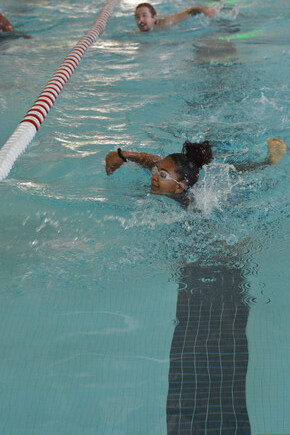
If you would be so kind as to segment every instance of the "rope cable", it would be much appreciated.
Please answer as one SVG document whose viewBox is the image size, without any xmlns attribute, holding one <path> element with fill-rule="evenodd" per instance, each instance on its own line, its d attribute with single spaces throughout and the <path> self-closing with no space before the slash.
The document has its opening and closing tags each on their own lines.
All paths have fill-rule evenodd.
<svg viewBox="0 0 290 435">
<path fill-rule="evenodd" d="M 95 43 L 105 30 L 108 21 L 116 5 L 121 0 L 107 0 L 92 26 L 88 31 L 70 52 L 63 62 L 57 70 L 33 104 L 0 151 L 0 181 L 6 178 L 18 156 L 23 153 L 35 135 L 51 108 L 63 87 L 73 73 L 85 52 L 91 45 Z"/>
</svg>

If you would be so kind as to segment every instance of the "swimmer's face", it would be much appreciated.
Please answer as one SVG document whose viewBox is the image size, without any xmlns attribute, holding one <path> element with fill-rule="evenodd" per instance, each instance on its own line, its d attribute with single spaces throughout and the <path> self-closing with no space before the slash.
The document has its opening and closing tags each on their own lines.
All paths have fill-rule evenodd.
<svg viewBox="0 0 290 435">
<path fill-rule="evenodd" d="M 166 157 L 158 162 L 156 165 L 158 172 L 152 175 L 151 182 L 151 193 L 156 194 L 169 196 L 173 198 L 178 198 L 183 195 L 184 195 L 185 191 L 184 184 L 186 184 L 186 181 L 180 179 L 180 175 L 175 171 L 176 167 L 174 161 L 170 157 Z M 165 178 L 167 173 L 169 175 L 168 179 Z M 161 171 L 161 175 L 157 173 Z"/>
<path fill-rule="evenodd" d="M 153 16 L 148 8 L 149 7 L 142 6 L 137 9 L 135 13 L 135 19 L 138 27 L 140 31 L 144 32 L 148 32 L 154 28 L 156 19 L 156 15 Z"/>
</svg>

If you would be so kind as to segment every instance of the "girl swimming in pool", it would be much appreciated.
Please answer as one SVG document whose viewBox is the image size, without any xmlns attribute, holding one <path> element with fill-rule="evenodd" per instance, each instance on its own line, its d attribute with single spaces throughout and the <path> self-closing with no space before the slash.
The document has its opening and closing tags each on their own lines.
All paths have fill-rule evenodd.
<svg viewBox="0 0 290 435">
<path fill-rule="evenodd" d="M 164 158 L 156 155 L 141 152 L 125 151 L 120 148 L 116 151 L 112 151 L 107 154 L 105 165 L 107 175 L 110 175 L 129 160 L 151 170 L 152 174 L 151 183 L 151 194 L 165 195 L 185 205 L 189 202 L 188 193 L 189 189 L 198 181 L 200 169 L 205 165 L 209 164 L 213 160 L 212 145 L 207 141 L 199 143 L 194 143 L 186 141 L 183 146 L 181 153 L 177 153 L 171 154 Z M 269 138 L 267 142 L 268 150 L 267 156 L 262 162 L 252 163 L 245 165 L 236 166 L 237 170 L 241 170 L 254 169 L 261 166 L 278 163 L 286 152 L 286 145 L 282 140 L 275 138 Z"/>
</svg>

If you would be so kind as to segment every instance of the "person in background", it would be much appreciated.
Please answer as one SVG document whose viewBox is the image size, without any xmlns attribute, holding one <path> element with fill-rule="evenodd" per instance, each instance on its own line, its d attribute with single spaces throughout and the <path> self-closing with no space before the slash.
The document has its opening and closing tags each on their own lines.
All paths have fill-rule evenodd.
<svg viewBox="0 0 290 435">
<path fill-rule="evenodd" d="M 4 15 L 0 13 L 0 31 L 9 32 L 15 31 L 13 26 L 10 22 Z"/>
<path fill-rule="evenodd" d="M 157 13 L 154 7 L 149 3 L 140 3 L 135 10 L 135 19 L 139 30 L 143 32 L 147 32 L 159 27 L 166 26 L 171 26 L 179 23 L 189 18 L 194 15 L 201 13 L 208 17 L 212 17 L 216 14 L 216 10 L 214 8 L 206 6 L 194 6 L 188 9 L 181 12 L 175 14 L 169 15 L 163 18 L 158 18 Z"/>
<path fill-rule="evenodd" d="M 0 13 L 0 36 L 4 36 L 6 38 L 10 38 L 14 39 L 15 38 L 22 37 L 26 39 L 30 39 L 32 37 L 28 34 L 26 34 L 15 30 L 13 26 L 10 22 L 4 15 Z"/>
</svg>

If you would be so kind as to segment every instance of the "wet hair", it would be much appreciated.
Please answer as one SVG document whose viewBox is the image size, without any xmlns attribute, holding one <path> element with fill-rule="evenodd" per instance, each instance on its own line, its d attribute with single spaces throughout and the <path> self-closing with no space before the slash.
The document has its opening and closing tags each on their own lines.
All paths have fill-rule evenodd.
<svg viewBox="0 0 290 435">
<path fill-rule="evenodd" d="M 199 172 L 201 168 L 205 165 L 210 163 L 213 158 L 212 147 L 208 140 L 200 143 L 194 143 L 187 141 L 184 144 L 181 153 L 175 153 L 168 156 L 173 160 L 176 166 L 177 166 L 175 170 L 180 176 L 180 181 L 186 180 L 189 187 L 193 186 L 198 180 L 199 176 Z"/>
<path fill-rule="evenodd" d="M 147 7 L 151 13 L 152 17 L 153 17 L 158 14 L 157 13 L 154 7 L 149 3 L 142 3 L 138 4 L 135 10 L 135 15 L 137 10 L 137 9 L 141 7 Z"/>
</svg>

